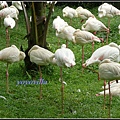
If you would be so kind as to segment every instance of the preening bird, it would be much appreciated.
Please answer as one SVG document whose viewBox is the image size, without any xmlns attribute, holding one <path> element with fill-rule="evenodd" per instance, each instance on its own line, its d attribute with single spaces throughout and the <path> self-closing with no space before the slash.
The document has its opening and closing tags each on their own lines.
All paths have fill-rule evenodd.
<svg viewBox="0 0 120 120">
<path fill-rule="evenodd" d="M 107 59 L 111 59 L 111 60 L 116 62 L 120 62 L 120 49 L 119 45 L 115 44 L 117 43 L 112 42 L 107 45 L 103 45 L 105 46 L 100 47 L 93 52 L 90 58 L 86 60 L 87 61 L 83 64 L 84 66 L 85 67 L 86 67 L 92 64 L 96 63 L 100 63 L 102 60 Z"/>
<path fill-rule="evenodd" d="M 96 17 L 88 10 L 80 6 L 76 8 L 76 13 L 77 11 L 78 17 L 79 17 L 83 20 L 80 21 L 83 22 L 83 21 L 88 19 L 90 17 L 94 17 L 92 18 Z"/>
<path fill-rule="evenodd" d="M 92 41 L 93 45 L 92 43 L 94 49 L 94 43 L 93 44 L 94 41 L 97 42 L 101 42 L 100 38 L 99 38 L 90 32 L 86 31 L 83 31 L 79 29 L 77 29 L 73 34 L 73 38 L 72 36 L 73 40 L 73 43 L 78 44 L 80 44 L 82 47 L 82 65 L 84 62 L 84 45 L 88 43 L 91 43 Z"/>
<path fill-rule="evenodd" d="M 100 63 L 99 68 L 99 75 L 101 80 L 104 80 L 104 83 L 106 79 L 107 81 L 108 79 L 109 91 L 109 118 L 110 116 L 110 109 L 112 97 L 110 86 L 110 81 L 113 80 L 119 80 L 120 78 L 120 64 L 116 62 L 114 62 L 109 59 L 105 59 Z M 104 84 L 104 107 L 105 105 L 105 83 Z"/>
<path fill-rule="evenodd" d="M 54 53 L 53 53 L 50 51 L 44 48 L 37 45 L 34 45 L 28 52 L 29 58 L 30 56 L 30 61 L 38 65 L 39 69 L 40 77 L 40 100 L 42 97 L 42 74 L 40 66 L 52 64 L 56 64 L 55 58 L 54 57 Z"/>
<path fill-rule="evenodd" d="M 8 5 L 6 1 L 0 1 L 0 9 L 2 9 L 8 7 Z"/>
<path fill-rule="evenodd" d="M 9 92 L 8 79 L 9 75 L 8 70 L 9 63 L 10 64 L 21 61 L 22 60 L 24 60 L 25 56 L 26 56 L 24 52 L 20 51 L 15 45 L 11 45 L 10 47 L 7 47 L 1 50 L 0 51 L 0 61 L 5 62 L 7 63 L 6 74 L 6 82 L 7 94 Z"/>
<path fill-rule="evenodd" d="M 11 28 L 9 29 L 13 29 L 14 28 L 16 23 L 15 24 L 15 20 L 11 17 L 9 16 L 11 15 L 7 15 L 4 19 L 4 25 L 6 29 L 6 44 L 7 48 L 10 44 L 9 45 L 10 38 L 8 29 Z"/>
<path fill-rule="evenodd" d="M 60 48 L 55 51 L 55 55 L 56 63 L 60 68 L 60 72 L 61 84 L 62 84 L 61 87 L 61 91 L 62 105 L 62 115 L 64 112 L 64 106 L 63 108 L 64 104 L 63 106 L 64 102 L 63 103 L 64 100 L 64 85 L 62 75 L 62 68 L 64 67 L 68 67 L 68 68 L 72 67 L 76 65 L 75 60 L 75 56 L 73 52 L 71 52 L 73 51 L 68 48 L 67 49 L 65 44 L 62 44 L 61 48 Z"/>
<path fill-rule="evenodd" d="M 70 25 L 72 21 L 72 18 L 78 17 L 78 15 L 75 9 L 68 6 L 67 5 L 64 9 L 63 7 L 62 13 L 63 11 L 63 17 L 67 17 L 70 18 Z"/>
<path fill-rule="evenodd" d="M 8 15 L 10 15 L 10 17 L 15 18 L 17 21 L 18 19 L 19 11 L 18 10 L 15 6 L 11 5 L 10 7 L 7 7 L 1 10 L 0 11 L 0 18 L 4 18 Z"/>
<path fill-rule="evenodd" d="M 100 18 L 104 17 L 108 17 L 108 28 L 110 28 L 110 18 L 114 17 L 116 15 L 120 15 L 120 10 L 113 6 L 113 5 L 106 3 L 104 3 L 98 7 L 98 15 Z"/>
<path fill-rule="evenodd" d="M 68 25 L 69 26 L 65 26 L 62 30 L 58 32 L 59 31 L 56 31 L 56 35 L 58 38 L 62 38 L 62 39 L 66 40 L 66 47 L 68 47 L 68 41 L 71 41 L 72 43 L 72 39 L 73 33 L 77 30 L 73 27 Z"/>
<path fill-rule="evenodd" d="M 118 27 L 119 31 L 119 35 L 120 33 L 120 23 Z"/>
<path fill-rule="evenodd" d="M 107 59 L 111 59 L 111 60 L 116 62 L 120 62 L 120 50 L 119 45 L 115 44 L 117 43 L 111 42 L 110 44 L 102 46 L 103 47 L 100 47 L 93 52 L 90 58 L 86 60 L 86 61 L 82 66 L 85 68 L 89 66 L 90 65 L 95 64 L 99 64 L 102 60 Z M 99 79 L 99 75 L 97 72 L 98 76 L 98 81 Z"/>
</svg>

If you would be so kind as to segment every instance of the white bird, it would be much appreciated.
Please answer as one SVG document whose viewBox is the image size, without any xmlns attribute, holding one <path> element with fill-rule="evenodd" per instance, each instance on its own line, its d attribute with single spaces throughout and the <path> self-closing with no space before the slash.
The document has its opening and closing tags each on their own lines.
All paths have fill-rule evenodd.
<svg viewBox="0 0 120 120">
<path fill-rule="evenodd" d="M 97 37 L 98 37 L 91 33 L 91 32 L 88 32 L 88 31 L 82 31 L 83 30 L 78 29 L 73 33 L 73 37 L 72 38 L 73 38 L 73 43 L 75 43 L 75 44 L 80 44 L 82 46 L 82 64 L 84 63 L 84 45 L 92 42 L 93 43 L 95 41 L 95 42 L 101 42 L 100 38 Z M 93 44 L 94 45 L 94 44 Z M 93 47 L 94 47 L 94 46 Z"/>
<path fill-rule="evenodd" d="M 120 62 L 120 49 L 118 45 L 116 43 L 112 42 L 110 44 L 102 46 L 103 47 L 100 47 L 94 51 L 89 59 L 88 58 L 84 64 L 82 64 L 83 68 L 85 68 L 89 66 L 90 65 L 95 64 L 99 64 L 102 60 L 107 59 L 111 59 L 111 60 L 116 62 Z M 96 72 L 98 75 L 98 79 L 99 81 L 99 76 L 98 72 Z"/>
<path fill-rule="evenodd" d="M 119 33 L 120 35 L 120 23 L 118 27 Z"/>
<path fill-rule="evenodd" d="M 119 80 L 120 78 L 120 64 L 116 62 L 114 62 L 109 59 L 105 59 L 100 63 L 99 68 L 99 75 L 101 80 L 104 80 L 104 83 L 106 79 L 107 81 L 108 79 L 109 89 L 109 118 L 110 116 L 110 111 L 112 96 L 110 86 L 110 81 L 113 80 Z M 104 107 L 105 105 L 105 83 L 104 84 Z"/>
<path fill-rule="evenodd" d="M 112 5 L 107 3 L 104 3 L 98 7 L 98 15 L 100 18 L 104 17 L 108 17 L 108 28 L 110 28 L 110 18 L 111 18 L 117 15 L 120 15 L 120 10 L 118 9 Z"/>
<path fill-rule="evenodd" d="M 29 58 L 30 56 L 30 61 L 38 65 L 39 66 L 40 80 L 40 100 L 42 97 L 42 74 L 40 66 L 52 64 L 56 64 L 55 58 L 54 57 L 54 53 L 53 53 L 50 51 L 44 48 L 37 45 L 34 45 L 28 52 Z"/>
<path fill-rule="evenodd" d="M 8 82 L 8 76 L 9 78 L 8 68 L 9 64 L 21 61 L 22 60 L 24 60 L 25 56 L 26 56 L 24 52 L 20 51 L 15 45 L 11 45 L 10 47 L 7 47 L 1 50 L 0 51 L 0 61 L 5 62 L 7 63 L 6 76 L 6 81 L 7 93 L 9 92 L 8 89 L 9 91 Z"/>
<path fill-rule="evenodd" d="M 100 63 L 102 60 L 107 59 L 111 59 L 111 60 L 116 62 L 120 62 L 120 49 L 119 45 L 115 44 L 117 43 L 111 42 L 110 44 L 102 46 L 103 47 L 100 47 L 93 52 L 90 58 L 86 60 L 86 61 L 83 65 L 86 67 L 92 64 L 96 63 Z"/>
<path fill-rule="evenodd" d="M 70 18 L 70 25 L 71 23 L 72 18 L 78 17 L 78 15 L 75 9 L 68 6 L 67 5 L 64 9 L 63 7 L 62 13 L 63 11 L 63 17 L 67 17 Z"/>
<path fill-rule="evenodd" d="M 18 10 L 15 6 L 11 5 L 10 7 L 7 7 L 1 10 L 0 11 L 0 18 L 4 18 L 8 15 L 10 15 L 10 17 L 15 18 L 17 21 L 18 19 L 19 11 Z"/>
<path fill-rule="evenodd" d="M 15 24 L 15 20 L 11 17 L 9 16 L 11 15 L 7 15 L 4 19 L 4 25 L 6 29 L 6 46 L 8 47 L 10 45 L 9 42 L 10 38 L 8 30 L 9 28 L 12 29 L 14 28 L 16 23 Z"/>
<path fill-rule="evenodd" d="M 62 30 L 58 32 L 59 31 L 56 31 L 56 35 L 58 38 L 62 38 L 62 39 L 66 40 L 66 47 L 68 47 L 68 41 L 71 41 L 72 43 L 72 39 L 73 33 L 77 30 L 73 27 L 68 25 L 69 26 L 65 26 Z"/>
<path fill-rule="evenodd" d="M 63 20 L 65 19 L 63 19 L 59 16 L 58 16 L 53 20 L 52 27 L 56 30 L 56 34 L 58 31 L 58 33 L 62 30 L 63 30 L 64 27 L 68 26 L 68 23 Z M 60 42 L 58 38 L 58 46 Z"/>
<path fill-rule="evenodd" d="M 68 67 L 68 68 L 72 67 L 76 65 L 75 60 L 75 56 L 73 52 L 71 52 L 73 51 L 68 48 L 67 49 L 65 44 L 62 44 L 61 48 L 60 48 L 55 51 L 55 55 L 56 63 L 60 68 L 60 72 L 61 84 L 62 84 L 61 87 L 62 103 L 62 115 L 64 112 L 64 106 L 63 108 L 64 104 L 63 106 L 64 102 L 63 104 L 64 99 L 63 101 L 64 97 L 63 99 L 64 94 L 63 96 L 64 92 L 64 85 L 62 75 L 62 68 L 64 67 Z"/>
<path fill-rule="evenodd" d="M 12 5 L 13 5 L 19 10 L 23 10 L 21 3 L 21 1 L 12 1 Z"/>
<path fill-rule="evenodd" d="M 8 5 L 6 1 L 0 1 L 0 9 L 2 9 L 8 7 Z"/>
<path fill-rule="evenodd" d="M 80 6 L 76 8 L 76 13 L 77 11 L 78 17 L 79 17 L 83 20 L 80 21 L 83 22 L 83 21 L 88 19 L 90 17 L 94 17 L 92 18 L 96 17 L 88 10 Z"/>
</svg>

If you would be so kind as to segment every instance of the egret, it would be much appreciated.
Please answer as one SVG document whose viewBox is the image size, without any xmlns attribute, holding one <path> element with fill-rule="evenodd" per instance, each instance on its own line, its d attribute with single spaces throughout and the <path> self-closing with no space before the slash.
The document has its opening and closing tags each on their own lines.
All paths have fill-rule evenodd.
<svg viewBox="0 0 120 120">
<path fill-rule="evenodd" d="M 68 41 L 71 41 L 72 43 L 72 39 L 73 33 L 77 30 L 73 27 L 68 25 L 69 26 L 65 26 L 60 32 L 56 31 L 56 36 L 59 38 L 65 39 L 66 41 L 66 47 L 68 47 Z"/>
<path fill-rule="evenodd" d="M 101 42 L 100 38 L 99 38 L 90 32 L 86 31 L 83 31 L 79 29 L 77 29 L 73 34 L 73 38 L 72 36 L 73 39 L 73 43 L 78 44 L 80 44 L 82 47 L 82 65 L 84 62 L 84 45 L 88 43 L 91 43 L 91 41 L 94 49 L 94 42 L 93 44 L 94 40 L 96 42 Z"/>
<path fill-rule="evenodd" d="M 15 24 L 15 20 L 11 17 L 9 16 L 11 15 L 7 15 L 4 19 L 4 25 L 6 29 L 6 44 L 7 48 L 9 45 L 10 38 L 8 30 L 9 28 L 12 29 L 14 28 L 16 23 Z"/>
<path fill-rule="evenodd" d="M 113 80 L 119 80 L 120 78 L 120 64 L 116 62 L 114 62 L 109 59 L 105 59 L 100 63 L 99 68 L 99 73 L 100 79 L 105 81 L 106 80 L 110 80 L 108 81 L 109 89 L 109 118 L 110 116 L 110 110 L 111 104 L 112 96 L 110 88 L 110 81 Z M 104 107 L 105 105 L 105 83 L 104 85 Z"/>
<path fill-rule="evenodd" d="M 120 50 L 119 45 L 115 44 L 117 43 L 111 42 L 110 44 L 102 46 L 103 47 L 100 47 L 93 52 L 90 58 L 89 57 L 83 65 L 82 65 L 84 68 L 89 66 L 90 65 L 97 63 L 95 64 L 97 64 L 101 62 L 102 60 L 107 59 L 111 59 L 111 60 L 116 62 L 120 62 Z M 98 75 L 98 81 L 99 79 L 99 73 Z"/>
<path fill-rule="evenodd" d="M 42 97 L 42 74 L 40 66 L 52 64 L 56 64 L 54 56 L 54 55 L 55 54 L 50 51 L 44 48 L 37 45 L 34 45 L 28 52 L 29 58 L 30 56 L 30 61 L 38 65 L 39 69 L 40 77 L 40 100 Z"/>
<path fill-rule="evenodd" d="M 63 108 L 64 104 L 63 106 L 64 102 L 63 103 L 64 100 L 64 85 L 62 75 L 62 68 L 64 67 L 68 67 L 68 68 L 72 67 L 76 65 L 75 60 L 75 56 L 73 52 L 71 52 L 73 51 L 68 48 L 67 49 L 65 44 L 62 44 L 61 47 L 62 48 L 60 48 L 55 51 L 55 55 L 56 63 L 60 68 L 60 72 L 61 84 L 62 84 L 61 87 L 61 93 L 62 107 L 62 115 L 64 112 L 64 106 Z"/>
<path fill-rule="evenodd" d="M 7 94 L 9 92 L 8 79 L 9 75 L 8 70 L 9 63 L 10 64 L 21 61 L 22 60 L 24 60 L 25 56 L 26 56 L 24 52 L 20 51 L 15 45 L 11 45 L 10 47 L 7 47 L 1 50 L 0 51 L 0 61 L 5 62 L 7 63 L 6 76 L 6 82 Z"/>
<path fill-rule="evenodd" d="M 72 18 L 77 17 L 78 17 L 78 15 L 75 9 L 68 6 L 67 5 L 64 9 L 63 7 L 62 13 L 63 11 L 63 17 L 67 17 L 70 18 L 70 25 L 71 23 Z"/>
<path fill-rule="evenodd" d="M 79 17 L 83 20 L 80 21 L 83 22 L 83 21 L 88 19 L 90 17 L 94 17 L 92 18 L 96 17 L 88 10 L 80 6 L 76 8 L 76 13 L 77 11 L 78 17 Z"/>
<path fill-rule="evenodd" d="M 98 15 L 100 18 L 104 17 L 108 17 L 108 27 L 110 30 L 110 18 L 114 17 L 116 15 L 120 15 L 120 10 L 118 9 L 112 5 L 107 3 L 104 3 L 98 7 Z"/>
</svg>

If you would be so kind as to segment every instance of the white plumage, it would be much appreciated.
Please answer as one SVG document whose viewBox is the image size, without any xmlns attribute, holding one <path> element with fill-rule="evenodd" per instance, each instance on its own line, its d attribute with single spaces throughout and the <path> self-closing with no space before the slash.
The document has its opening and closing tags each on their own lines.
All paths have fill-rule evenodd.
<svg viewBox="0 0 120 120">
<path fill-rule="evenodd" d="M 64 94 L 63 96 L 64 90 L 64 85 L 62 75 L 62 68 L 65 67 L 70 67 L 68 68 L 75 66 L 76 65 L 75 60 L 75 56 L 73 52 L 68 48 L 67 49 L 65 44 L 64 44 L 60 47 L 62 48 L 57 49 L 55 52 L 55 57 L 57 65 L 60 67 L 60 74 L 61 82 L 62 86 L 61 84 L 61 89 L 62 103 L 62 114 L 64 113 L 64 109 L 63 105 L 64 107 L 63 103 L 64 99 L 63 101 L 64 97 L 63 99 Z"/>
<path fill-rule="evenodd" d="M 106 3 L 104 3 L 98 7 L 98 16 L 101 18 L 106 16 L 107 17 L 112 17 L 116 15 L 120 15 L 120 10 L 113 6 L 113 5 Z"/>
<path fill-rule="evenodd" d="M 108 58 L 112 60 L 112 61 L 119 62 L 120 60 L 120 49 L 118 45 L 116 43 L 112 42 L 110 44 L 106 45 L 103 46 L 99 48 L 94 51 L 89 59 L 88 58 L 84 64 L 83 64 L 85 67 L 95 63 L 99 63 L 103 60 Z"/>
<path fill-rule="evenodd" d="M 40 100 L 42 97 L 42 73 L 40 67 L 41 66 L 45 65 L 49 65 L 51 63 L 52 64 L 56 64 L 55 58 L 54 57 L 54 53 L 53 53 L 50 51 L 37 45 L 34 45 L 28 52 L 29 58 L 30 56 L 30 61 L 38 65 L 39 66 L 40 78 Z"/>
<path fill-rule="evenodd" d="M 0 9 L 2 9 L 8 7 L 8 5 L 6 1 L 0 1 Z"/>
<path fill-rule="evenodd" d="M 20 1 L 12 1 L 12 5 L 13 5 L 19 10 L 23 10 L 22 6 Z"/>
<path fill-rule="evenodd" d="M 65 39 L 66 41 L 66 47 L 68 47 L 68 41 L 71 41 L 72 43 L 72 39 L 73 33 L 77 30 L 73 27 L 68 25 L 69 26 L 65 26 L 62 30 L 58 32 L 57 30 L 56 32 L 56 36 L 59 38 Z"/>
<path fill-rule="evenodd" d="M 92 18 L 96 17 L 88 10 L 80 6 L 76 8 L 76 9 L 78 16 L 79 17 L 83 20 L 80 22 L 84 22 L 83 21 L 88 19 L 90 17 L 94 17 Z"/>
<path fill-rule="evenodd" d="M 8 75 L 9 77 L 8 69 L 8 65 L 12 63 L 18 62 L 22 60 L 24 60 L 25 56 L 26 56 L 24 52 L 20 51 L 15 45 L 11 45 L 10 47 L 7 47 L 1 50 L 0 51 L 0 61 L 8 63 L 7 64 L 6 77 L 7 91 L 7 93 L 9 88 L 8 87 Z"/>
<path fill-rule="evenodd" d="M 70 18 L 70 22 L 71 24 L 71 19 L 75 17 L 78 17 L 78 15 L 75 9 L 68 6 L 67 5 L 64 9 L 63 7 L 62 13 L 63 11 L 63 17 L 67 17 Z"/>
<path fill-rule="evenodd" d="M 11 5 L 10 7 L 7 7 L 1 10 L 0 11 L 0 18 L 4 18 L 8 15 L 11 15 L 9 16 L 18 20 L 19 11 L 18 10 L 15 6 Z"/>
<path fill-rule="evenodd" d="M 104 107 L 105 105 L 105 95 L 106 95 L 105 91 L 106 93 L 105 88 L 105 84 L 106 80 L 108 80 L 109 88 L 109 118 L 110 116 L 110 109 L 112 96 L 110 86 L 110 81 L 113 80 L 119 80 L 120 78 L 120 64 L 116 62 L 114 62 L 109 59 L 105 59 L 100 63 L 99 68 L 98 72 L 99 70 L 99 75 L 101 80 L 104 80 Z"/>
<path fill-rule="evenodd" d="M 109 29 L 100 21 L 94 17 L 93 19 L 93 17 L 89 17 L 87 21 L 86 19 L 86 22 L 82 25 L 81 29 L 82 27 L 82 30 L 93 32 L 101 31 L 105 31 L 109 32 Z"/>
<path fill-rule="evenodd" d="M 73 34 L 73 38 L 72 36 L 73 40 L 73 43 L 80 44 L 82 47 L 82 65 L 84 62 L 84 45 L 88 43 L 92 43 L 91 42 L 93 43 L 95 41 L 96 42 L 101 42 L 100 38 L 99 38 L 90 32 L 86 31 L 83 31 L 79 29 L 77 29 Z M 93 45 L 94 45 L 95 44 L 93 44 Z M 93 47 L 94 49 L 94 46 Z"/>
<path fill-rule="evenodd" d="M 53 21 L 53 27 L 56 31 L 57 29 L 57 32 L 59 32 L 66 26 L 68 26 L 68 23 L 63 20 L 60 16 L 57 16 Z"/>
</svg>

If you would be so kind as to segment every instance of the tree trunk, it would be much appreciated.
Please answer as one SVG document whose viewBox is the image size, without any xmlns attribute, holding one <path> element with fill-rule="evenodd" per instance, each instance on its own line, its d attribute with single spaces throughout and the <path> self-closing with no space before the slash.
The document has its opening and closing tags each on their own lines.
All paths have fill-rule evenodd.
<svg viewBox="0 0 120 120">
<path fill-rule="evenodd" d="M 31 70 L 32 71 L 31 73 L 33 73 L 33 75 L 31 74 L 32 77 L 34 77 L 34 73 L 32 72 L 38 70 L 38 68 L 36 64 L 35 63 L 31 63 L 30 60 L 29 55 L 28 57 L 28 52 L 31 48 L 32 46 L 36 44 L 47 49 L 46 34 L 47 36 L 48 24 L 50 19 L 51 13 L 52 15 L 52 10 L 54 6 L 54 3 L 51 4 L 48 15 L 46 18 L 44 11 L 45 13 L 45 9 L 46 9 L 43 2 L 32 2 L 31 12 L 32 18 L 31 26 L 30 30 L 25 37 L 27 37 L 28 41 L 28 47 L 25 51 L 26 56 L 24 60 L 25 64 L 26 71 L 30 72 L 29 73 L 29 75 Z M 27 22 L 26 25 L 27 26 L 28 26 Z M 29 28 L 27 27 L 26 27 L 27 29 Z M 29 31 L 28 29 L 27 31 Z M 25 12 L 24 13 L 25 15 Z"/>
</svg>

